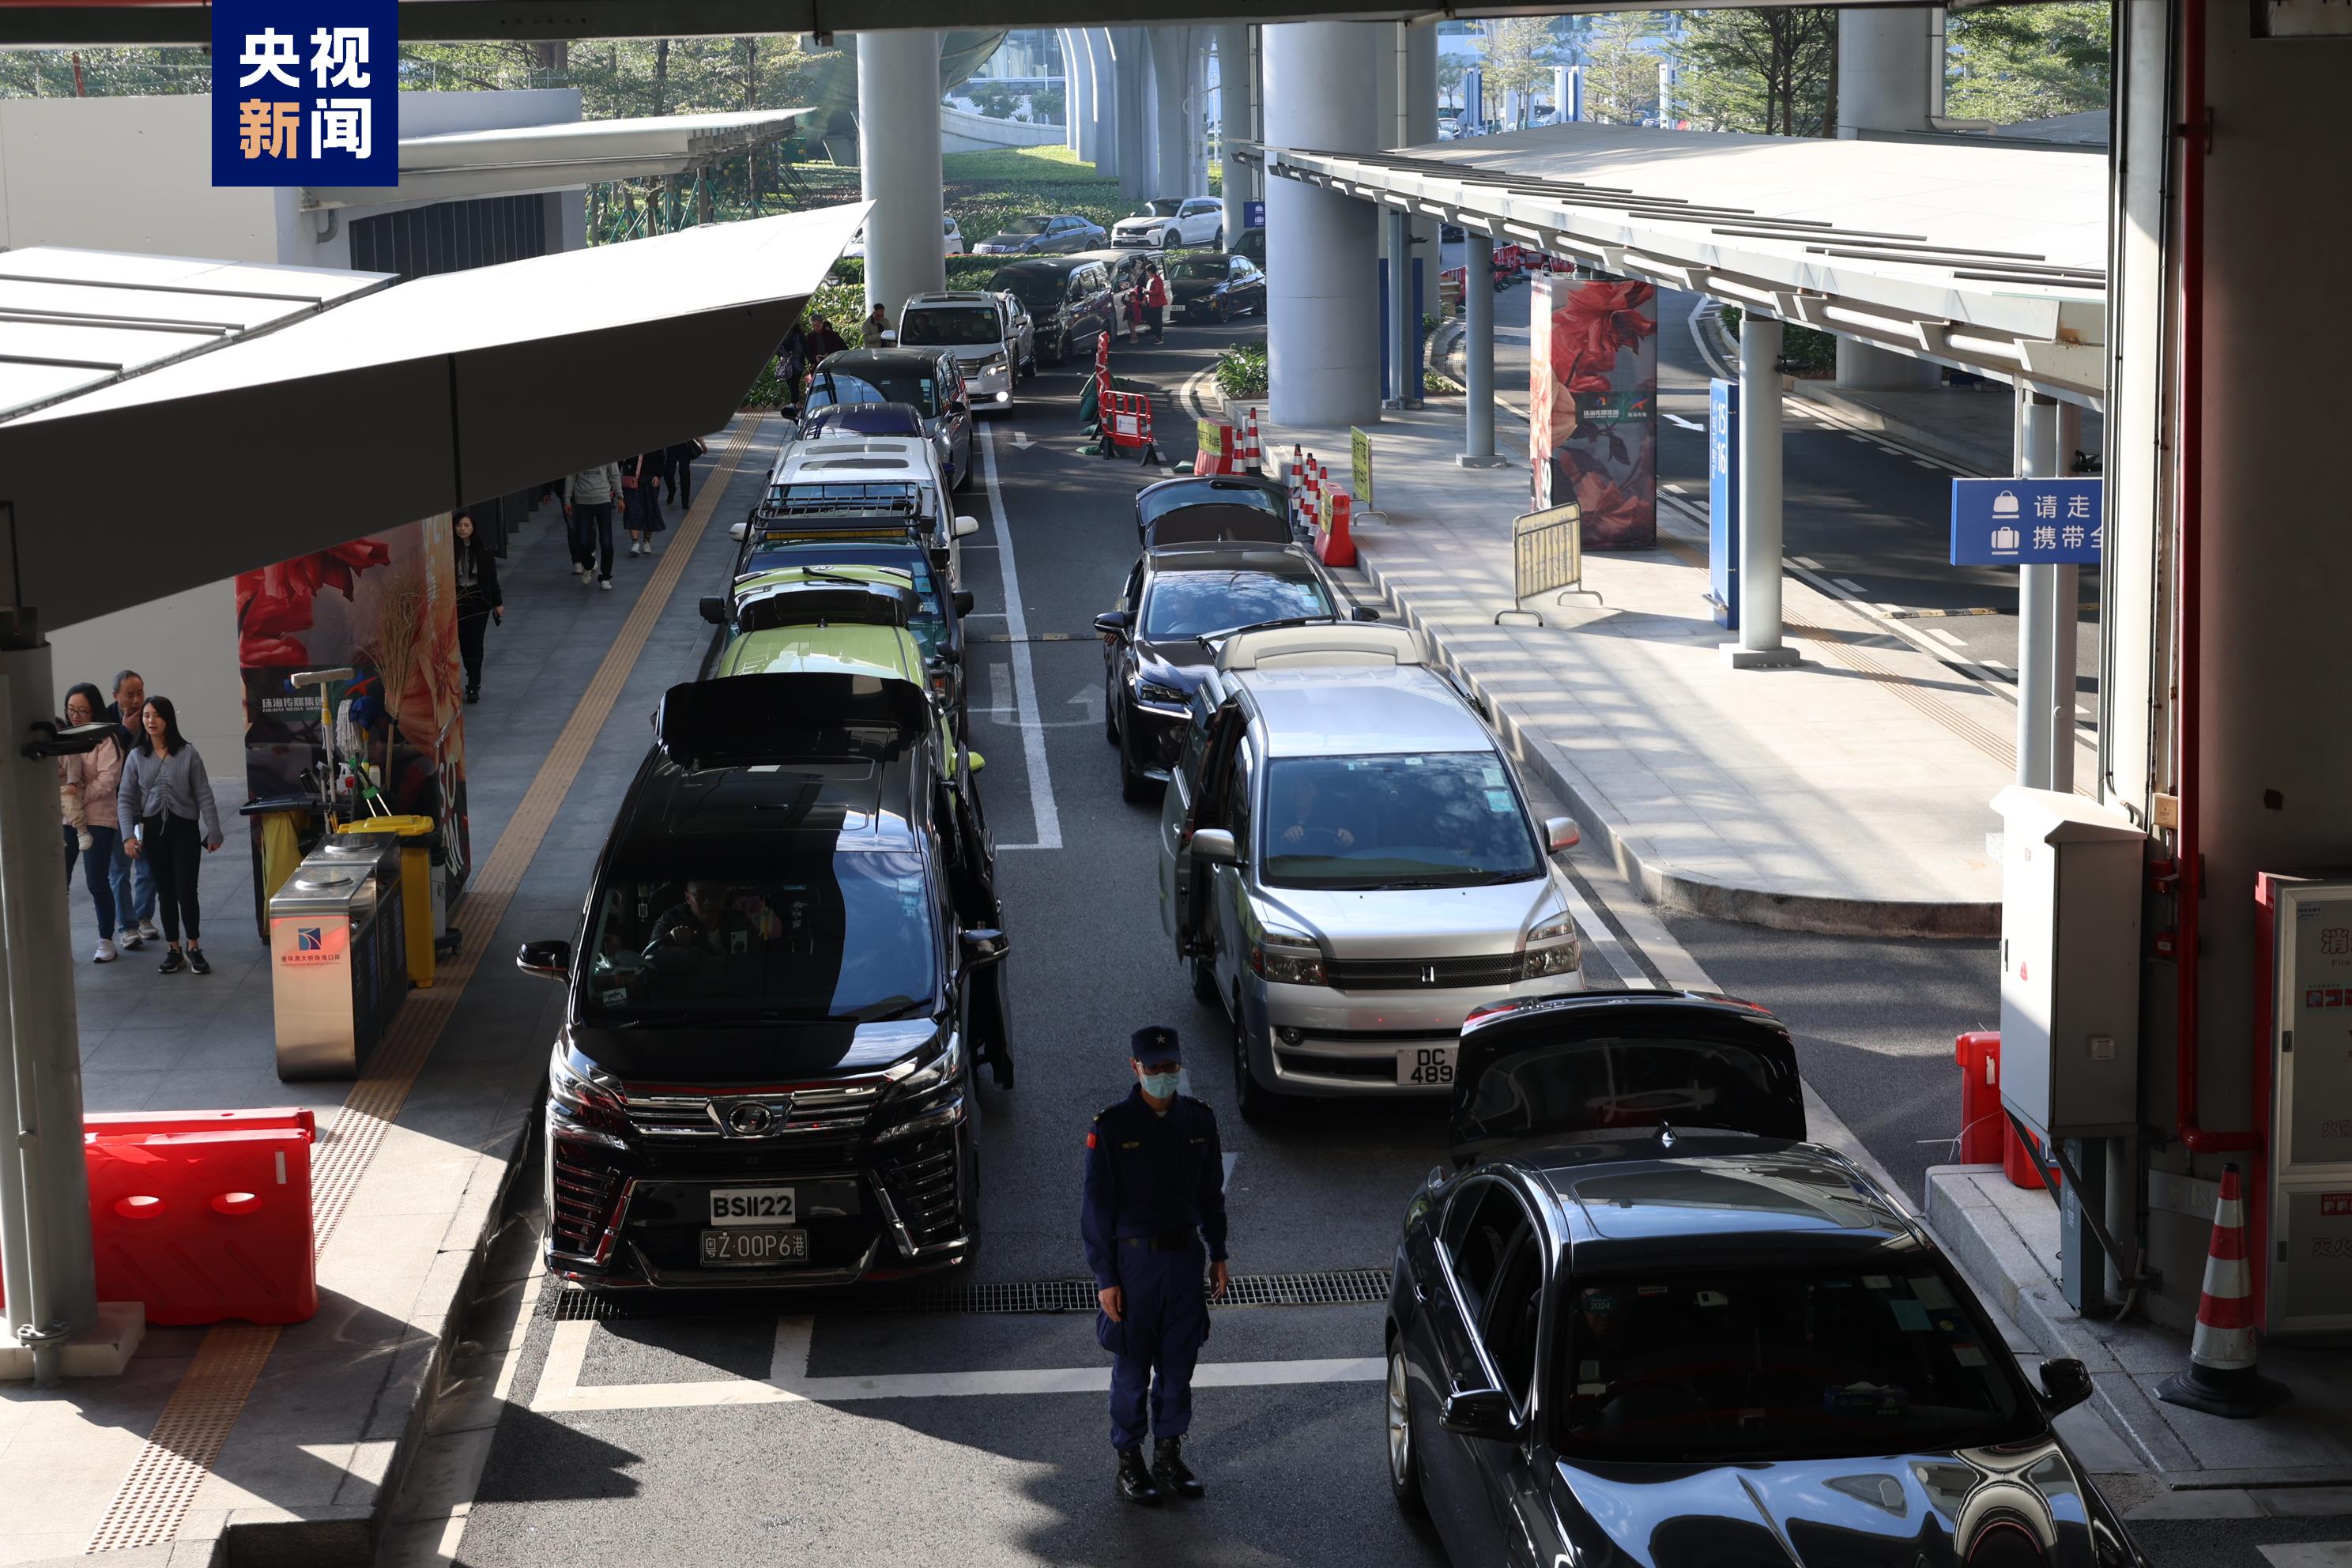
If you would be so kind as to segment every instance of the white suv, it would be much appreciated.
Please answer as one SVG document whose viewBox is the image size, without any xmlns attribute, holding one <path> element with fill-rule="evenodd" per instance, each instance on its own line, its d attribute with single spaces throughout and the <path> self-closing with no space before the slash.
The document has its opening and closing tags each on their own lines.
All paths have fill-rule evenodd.
<svg viewBox="0 0 2352 1568">
<path fill-rule="evenodd" d="M 1496 1001 L 1583 989 L 1580 947 L 1566 876 L 1549 858 L 1578 840 L 1570 818 L 1535 819 L 1509 758 L 1461 692 L 1433 666 L 1417 634 L 1389 626 L 1344 623 L 1240 633 L 1223 643 L 1215 667 L 1194 697 L 1160 823 L 1159 879 L 1163 926 L 1191 966 L 1196 995 L 1229 1011 L 1237 1103 L 1245 1120 L 1263 1118 L 1286 1096 L 1434 1095 L 1451 1091 L 1458 1035 L 1467 1015 Z"/>
<path fill-rule="evenodd" d="M 931 291 L 908 298 L 901 310 L 896 342 L 902 348 L 946 349 L 955 355 L 975 401 L 1009 405 L 1019 377 L 1034 374 L 1034 328 L 1025 309 L 1012 293 L 974 290 Z"/>
<path fill-rule="evenodd" d="M 1137 212 L 1115 224 L 1110 241 L 1116 247 L 1140 247 L 1209 246 L 1222 247 L 1223 237 L 1223 207 L 1218 197 L 1197 197 L 1185 199 L 1160 198 L 1147 201 Z"/>
<path fill-rule="evenodd" d="M 772 537 L 784 528 L 803 527 L 814 536 L 871 531 L 877 521 L 898 517 L 908 535 L 923 539 L 947 567 L 951 591 L 962 591 L 960 541 L 979 531 L 976 519 L 953 514 L 945 476 L 935 447 L 929 439 L 849 436 L 796 442 L 786 450 L 770 475 L 766 493 L 735 537 L 741 538 L 755 525 Z"/>
</svg>

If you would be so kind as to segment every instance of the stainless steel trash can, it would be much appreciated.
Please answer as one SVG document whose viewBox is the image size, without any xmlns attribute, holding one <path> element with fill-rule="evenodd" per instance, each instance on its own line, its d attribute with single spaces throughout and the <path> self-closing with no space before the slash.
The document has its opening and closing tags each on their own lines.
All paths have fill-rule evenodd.
<svg viewBox="0 0 2352 1568">
<path fill-rule="evenodd" d="M 404 921 L 395 840 L 385 839 L 361 851 L 326 845 L 305 859 L 268 902 L 277 1072 L 281 1080 L 352 1078 L 383 1033 L 407 991 Z"/>
</svg>

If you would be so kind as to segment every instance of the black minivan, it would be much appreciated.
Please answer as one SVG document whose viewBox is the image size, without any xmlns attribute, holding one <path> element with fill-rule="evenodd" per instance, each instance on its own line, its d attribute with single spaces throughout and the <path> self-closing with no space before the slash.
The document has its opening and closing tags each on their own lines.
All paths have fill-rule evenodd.
<svg viewBox="0 0 2352 1568">
<path fill-rule="evenodd" d="M 1034 325 L 1036 355 L 1055 364 L 1066 363 L 1074 353 L 1092 353 L 1097 342 L 1114 327 L 1112 287 L 1108 269 L 1098 261 L 1077 258 L 1036 258 L 1011 263 L 993 273 L 987 285 L 990 290 L 1012 292 L 1029 312 Z"/>
<path fill-rule="evenodd" d="M 657 713 L 657 742 L 631 785 L 598 863 L 577 941 L 525 943 L 520 967 L 566 984 L 570 994 L 551 1058 L 546 1114 L 550 1273 L 593 1288 L 798 1287 L 885 1279 L 961 1263 L 977 1237 L 981 1063 L 1006 1088 L 1013 1075 L 992 853 L 982 830 L 930 755 L 940 732 L 927 693 L 914 683 L 863 674 L 798 673 L 737 677 L 670 688 Z"/>
</svg>

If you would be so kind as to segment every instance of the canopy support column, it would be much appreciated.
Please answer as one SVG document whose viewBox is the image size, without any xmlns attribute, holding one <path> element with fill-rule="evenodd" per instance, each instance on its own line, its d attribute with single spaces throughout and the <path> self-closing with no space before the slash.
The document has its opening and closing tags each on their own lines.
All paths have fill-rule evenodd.
<svg viewBox="0 0 2352 1568">
<path fill-rule="evenodd" d="M 1724 660 L 1734 668 L 1787 668 L 1801 662 L 1796 651 L 1782 643 L 1783 546 L 1782 472 L 1783 394 L 1778 363 L 1783 342 L 1782 322 L 1751 309 L 1742 318 L 1738 346 L 1740 386 L 1738 433 L 1740 473 L 1739 593 L 1739 641 L 1720 646 Z"/>
<path fill-rule="evenodd" d="M 2072 734 L 2074 669 L 2073 625 L 2079 589 L 2078 567 L 2031 564 L 2021 567 L 2016 782 L 2030 787 L 2057 790 L 2072 788 Z M 2059 475 L 2058 405 L 2053 398 L 2020 388 L 2017 394 L 2016 453 L 2018 474 L 2024 478 L 2052 478 Z M 2062 636 L 2066 646 L 2063 664 L 2060 662 Z M 2067 783 L 2057 782 L 2063 765 Z"/>
<path fill-rule="evenodd" d="M 875 205 L 866 221 L 865 279 L 867 310 L 880 303 L 894 321 L 909 296 L 944 289 L 940 119 L 939 36 L 935 31 L 906 30 L 856 35 L 860 97 L 859 134 L 861 194 Z"/>
<path fill-rule="evenodd" d="M 1465 325 L 1464 339 L 1465 402 L 1465 446 L 1455 460 L 1463 468 L 1499 468 L 1505 461 L 1495 454 L 1495 380 L 1494 350 L 1495 302 L 1492 280 L 1494 245 L 1491 236 L 1465 226 L 1465 261 L 1463 294 Z"/>
</svg>

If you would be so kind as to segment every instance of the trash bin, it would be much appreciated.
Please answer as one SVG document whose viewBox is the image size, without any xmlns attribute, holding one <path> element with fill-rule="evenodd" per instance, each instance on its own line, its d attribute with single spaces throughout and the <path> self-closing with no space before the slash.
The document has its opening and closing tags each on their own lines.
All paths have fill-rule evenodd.
<svg viewBox="0 0 2352 1568">
<path fill-rule="evenodd" d="M 361 819 L 346 824 L 337 837 L 391 834 L 398 838 L 405 924 L 406 973 L 418 987 L 430 987 L 435 982 L 436 968 L 436 940 L 438 934 L 433 862 L 439 858 L 437 826 L 433 818 L 423 815 L 398 815 Z"/>
<path fill-rule="evenodd" d="M 277 1070 L 281 1080 L 352 1078 L 384 1032 L 408 989 L 402 879 L 397 847 L 388 841 L 371 859 L 363 839 L 340 848 L 326 845 L 304 861 L 269 900 L 269 936 Z"/>
</svg>

